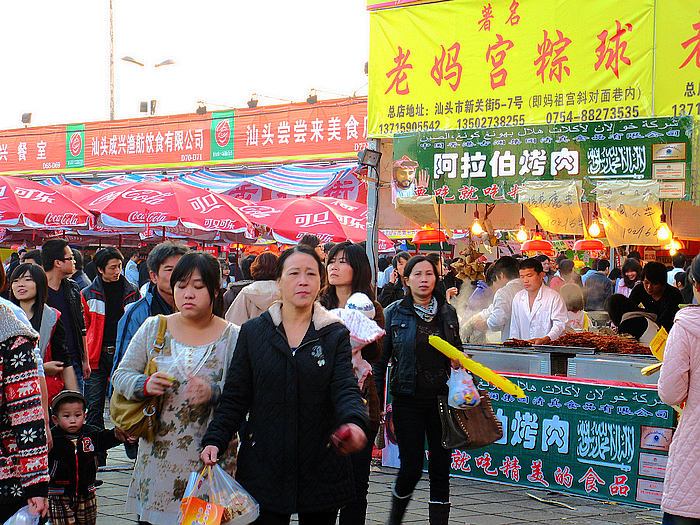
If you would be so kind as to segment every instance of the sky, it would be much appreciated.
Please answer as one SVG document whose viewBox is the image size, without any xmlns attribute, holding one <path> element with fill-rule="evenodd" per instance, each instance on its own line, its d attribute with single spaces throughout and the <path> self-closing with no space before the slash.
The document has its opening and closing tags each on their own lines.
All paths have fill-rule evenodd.
<svg viewBox="0 0 700 525">
<path fill-rule="evenodd" d="M 192 113 L 202 100 L 210 111 L 244 106 L 254 92 L 259 94 L 259 106 L 285 103 L 272 97 L 304 102 L 314 88 L 320 100 L 368 94 L 363 66 L 369 59 L 369 20 L 365 0 L 195 0 L 113 0 L 115 75 L 115 118 L 139 118 L 139 101 L 157 99 L 157 115 Z M 0 3 L 0 49 L 3 71 L 0 83 L 0 129 L 20 128 L 22 113 L 32 112 L 32 126 L 75 123 L 109 119 L 109 0 L 26 0 Z M 120 59 L 127 55 L 145 64 L 144 68 Z M 168 58 L 176 62 L 171 66 L 153 67 Z"/>
</svg>

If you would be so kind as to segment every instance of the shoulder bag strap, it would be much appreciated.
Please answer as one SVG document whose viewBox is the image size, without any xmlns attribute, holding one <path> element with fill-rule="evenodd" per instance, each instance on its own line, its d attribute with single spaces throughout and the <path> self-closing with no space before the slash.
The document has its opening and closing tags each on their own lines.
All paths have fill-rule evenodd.
<svg viewBox="0 0 700 525">
<path fill-rule="evenodd" d="M 159 321 L 158 330 L 154 344 L 154 352 L 158 353 L 162 352 L 164 345 L 165 339 L 165 335 L 167 328 L 167 317 L 159 313 Z"/>
</svg>

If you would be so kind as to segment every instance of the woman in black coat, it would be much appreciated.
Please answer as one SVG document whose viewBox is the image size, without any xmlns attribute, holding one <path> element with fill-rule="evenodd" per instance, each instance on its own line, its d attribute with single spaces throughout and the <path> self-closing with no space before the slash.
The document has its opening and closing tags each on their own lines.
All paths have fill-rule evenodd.
<svg viewBox="0 0 700 525">
<path fill-rule="evenodd" d="M 448 393 L 447 383 L 451 366 L 459 366 L 429 344 L 429 335 L 436 335 L 458 348 L 462 347 L 459 335 L 459 325 L 456 311 L 436 289 L 438 270 L 433 262 L 420 254 L 410 259 L 403 270 L 409 292 L 403 300 L 394 302 L 385 311 L 385 331 L 382 359 L 373 367 L 379 398 L 383 404 L 387 364 L 392 361 L 389 389 L 392 395 L 392 419 L 400 456 L 401 464 L 392 493 L 392 506 L 388 524 L 395 525 L 401 523 L 414 489 L 422 474 L 425 455 L 424 445 L 427 437 L 429 457 L 428 469 L 430 484 L 429 521 L 431 525 L 447 525 L 449 517 L 449 477 L 452 451 L 443 448 L 441 442 L 441 424 L 437 397 Z"/>
<path fill-rule="evenodd" d="M 213 464 L 248 416 L 238 456 L 237 480 L 259 502 L 261 511 L 257 524 L 289 523 L 291 514 L 299 513 L 299 523 L 334 524 L 339 508 L 353 500 L 355 495 L 348 454 L 361 450 L 366 443 L 367 415 L 352 369 L 349 333 L 339 320 L 316 302 L 324 269 L 318 255 L 306 246 L 300 245 L 283 253 L 278 261 L 277 278 L 282 298 L 260 316 L 245 323 L 241 329 L 217 412 L 202 441 L 202 460 L 209 465 Z"/>
</svg>

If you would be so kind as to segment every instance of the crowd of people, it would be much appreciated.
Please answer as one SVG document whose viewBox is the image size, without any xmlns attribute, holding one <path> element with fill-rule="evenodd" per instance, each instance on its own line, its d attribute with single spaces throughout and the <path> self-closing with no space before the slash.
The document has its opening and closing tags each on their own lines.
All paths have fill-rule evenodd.
<svg viewBox="0 0 700 525">
<path fill-rule="evenodd" d="M 545 345 L 567 332 L 592 329 L 590 312 L 606 311 L 615 330 L 648 343 L 660 327 L 671 331 L 658 390 L 663 400 L 674 405 L 686 400 L 689 414 L 698 412 L 698 308 L 678 309 L 700 297 L 700 257 L 691 262 L 677 253 L 670 271 L 658 261 L 645 263 L 632 251 L 618 269 L 602 258 L 579 270 L 567 256 L 524 258 L 504 256 L 488 265 L 483 279 L 468 284 L 457 278 L 449 260 L 436 253 L 411 256 L 404 251 L 380 262 L 375 289 L 370 262 L 361 243 L 323 244 L 314 236 L 306 236 L 297 246 L 278 254 L 270 252 L 242 258 L 236 266 L 170 241 L 159 244 L 145 258 L 133 251 L 127 259 L 114 247 L 101 248 L 90 258 L 60 239 L 48 240 L 40 249 L 22 250 L 0 267 L 0 383 L 4 390 L 0 436 L 7 468 L 0 478 L 0 523 L 25 505 L 56 523 L 96 523 L 97 467 L 105 464 L 107 450 L 122 443 L 136 464 L 127 496 L 127 512 L 138 514 L 141 523 L 175 524 L 189 474 L 216 463 L 236 478 L 260 504 L 259 524 L 289 523 L 292 513 L 303 523 L 364 524 L 373 445 L 383 416 L 385 393 L 392 394 L 394 431 L 402 463 L 393 486 L 389 524 L 401 523 L 423 469 L 427 441 L 430 490 L 428 513 L 430 525 L 447 525 L 450 513 L 449 480 L 451 451 L 442 448 L 437 396 L 445 395 L 451 368 L 460 367 L 428 344 L 429 335 L 437 335 L 460 349 L 463 341 L 522 339 Z M 694 419 L 683 417 L 671 449 L 663 507 L 665 523 L 678 523 L 673 515 L 699 519 L 696 487 L 688 481 L 700 445 Z M 104 410 L 113 390 L 133 401 L 159 397 L 158 430 L 153 440 L 135 438 L 118 428 L 105 430 Z M 357 350 L 335 309 L 353 308 L 356 295 L 366 297 L 367 315 L 384 335 Z M 146 376 L 145 371 L 156 350 L 173 364 Z"/>
</svg>

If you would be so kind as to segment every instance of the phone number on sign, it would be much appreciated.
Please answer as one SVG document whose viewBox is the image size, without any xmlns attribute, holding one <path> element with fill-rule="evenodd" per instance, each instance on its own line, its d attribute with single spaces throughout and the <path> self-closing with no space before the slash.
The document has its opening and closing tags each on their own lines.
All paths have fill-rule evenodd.
<svg viewBox="0 0 700 525">
<path fill-rule="evenodd" d="M 435 120 L 431 121 L 396 122 L 379 124 L 380 132 L 384 134 L 398 133 L 427 130 L 437 130 L 440 126 L 440 120 Z"/>
<path fill-rule="evenodd" d="M 639 106 L 626 106 L 624 107 L 601 108 L 586 110 L 582 110 L 580 115 L 574 115 L 573 111 L 565 112 L 555 112 L 547 113 L 546 122 L 549 124 L 557 123 L 576 122 L 597 121 L 613 119 L 634 118 L 639 116 Z"/>
</svg>

